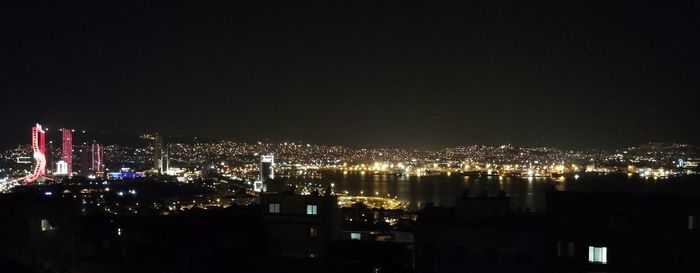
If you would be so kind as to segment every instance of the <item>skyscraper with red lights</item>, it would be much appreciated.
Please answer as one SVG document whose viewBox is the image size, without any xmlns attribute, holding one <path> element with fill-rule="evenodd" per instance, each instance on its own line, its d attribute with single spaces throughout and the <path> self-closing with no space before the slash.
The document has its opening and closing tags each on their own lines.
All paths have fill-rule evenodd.
<svg viewBox="0 0 700 273">
<path fill-rule="evenodd" d="M 33 173 L 24 179 L 24 183 L 28 184 L 36 182 L 37 179 L 41 177 L 48 178 L 46 175 L 46 162 L 45 131 L 43 130 L 41 125 L 37 123 L 35 127 L 32 128 L 32 144 L 33 156 L 35 160 L 35 165 Z"/>
<path fill-rule="evenodd" d="M 69 174 L 73 172 L 73 153 L 72 155 L 73 149 L 73 138 L 71 129 L 63 128 L 62 131 L 62 153 L 61 158 L 67 165 L 67 170 Z"/>
</svg>

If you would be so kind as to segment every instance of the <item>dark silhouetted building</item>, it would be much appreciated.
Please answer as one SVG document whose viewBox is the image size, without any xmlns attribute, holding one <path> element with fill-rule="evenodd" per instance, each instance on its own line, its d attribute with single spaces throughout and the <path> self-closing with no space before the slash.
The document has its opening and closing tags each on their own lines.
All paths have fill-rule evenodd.
<svg viewBox="0 0 700 273">
<path fill-rule="evenodd" d="M 164 152 L 163 137 L 158 135 L 156 135 L 153 140 L 153 157 L 154 155 L 153 162 L 153 169 L 161 173 L 165 173 L 164 164 Z"/>
<path fill-rule="evenodd" d="M 50 142 L 46 144 L 46 153 L 45 151 L 46 157 L 46 164 L 47 172 L 53 172 L 55 169 L 54 163 L 55 165 L 53 144 L 54 143 Z"/>
<path fill-rule="evenodd" d="M 383 220 L 385 210 L 381 209 L 371 209 L 362 203 L 356 203 L 349 207 L 345 207 L 341 209 L 343 220 L 341 228 L 341 239 L 346 240 L 369 240 L 390 241 L 394 239 L 393 233 L 389 229 L 389 224 Z"/>
<path fill-rule="evenodd" d="M 84 144 L 80 146 L 80 173 L 85 176 L 89 175 L 92 164 L 91 163 L 91 158 L 92 154 L 91 150 L 91 146 L 86 144 Z"/>
<path fill-rule="evenodd" d="M 549 240 L 547 244 L 553 272 L 697 272 L 700 267 L 700 249 L 697 244 L 700 240 L 700 230 L 698 221 L 700 216 L 700 198 L 695 195 L 664 194 L 560 192 L 554 191 L 548 193 L 546 201 L 548 214 Z"/>
<path fill-rule="evenodd" d="M 341 219 L 336 196 L 332 195 L 321 195 L 315 192 L 310 195 L 300 195 L 284 192 L 280 193 L 260 193 L 260 202 L 263 212 L 263 218 L 268 246 L 273 256 L 317 259 L 322 259 L 330 246 L 339 240 Z"/>
<path fill-rule="evenodd" d="M 60 197 L 60 192 L 50 194 L 8 194 L 0 195 L 0 256 L 29 266 L 37 272 L 63 272 L 71 266 L 75 252 L 75 237 L 77 230 L 76 221 L 79 217 L 80 207 L 76 199 L 65 199 Z M 0 272 L 9 272 L 4 268 L 0 268 Z"/>
<path fill-rule="evenodd" d="M 103 145 L 99 143 L 94 142 L 90 144 L 86 144 L 82 145 L 80 153 L 81 170 L 81 174 L 86 176 L 89 175 L 96 175 L 100 176 L 105 174 L 104 159 L 104 149 Z"/>
<path fill-rule="evenodd" d="M 429 204 L 419 216 L 415 227 L 416 267 L 417 272 L 543 272 L 546 268 L 544 217 L 528 214 L 518 214 L 511 212 L 509 199 L 503 192 L 496 196 L 489 196 L 484 193 L 477 196 L 470 196 L 466 190 L 456 203 L 456 207 L 434 207 Z"/>
</svg>

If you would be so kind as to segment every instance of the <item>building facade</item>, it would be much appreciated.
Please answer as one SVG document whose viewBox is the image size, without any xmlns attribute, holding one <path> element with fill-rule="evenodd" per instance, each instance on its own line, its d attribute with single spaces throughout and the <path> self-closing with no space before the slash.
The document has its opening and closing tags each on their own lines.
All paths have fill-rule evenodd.
<svg viewBox="0 0 700 273">
<path fill-rule="evenodd" d="M 267 184 L 268 180 L 274 180 L 274 166 L 275 168 L 274 159 L 274 155 L 270 154 L 268 155 L 261 155 L 260 158 L 259 175 L 258 180 L 254 182 L 254 190 L 258 192 L 262 192 L 267 191 Z"/>
<path fill-rule="evenodd" d="M 260 193 L 260 201 L 268 246 L 271 255 L 276 256 L 301 258 L 320 259 L 326 255 L 330 246 L 339 240 L 341 219 L 336 196 L 332 195 L 322 195 L 315 193 L 308 195 L 300 195 L 284 192 L 280 193 Z"/>
<path fill-rule="evenodd" d="M 418 217 L 414 232 L 416 252 L 415 264 L 417 272 L 544 272 L 546 268 L 546 259 L 544 217 L 525 214 L 516 214 L 510 210 L 509 199 L 502 193 L 492 197 L 485 193 L 473 196 L 466 192 L 456 201 L 456 207 L 439 207 L 427 206 Z"/>
<path fill-rule="evenodd" d="M 67 172 L 72 174 L 73 170 L 73 137 L 72 130 L 67 128 L 62 128 L 62 141 L 61 160 L 67 164 Z"/>
<path fill-rule="evenodd" d="M 547 245 L 553 271 L 560 272 L 696 272 L 700 266 L 700 251 L 696 245 L 700 240 L 700 229 L 698 221 L 700 216 L 700 199 L 693 195 L 665 194 L 623 193 L 563 192 L 553 191 L 547 194 L 546 205 L 550 230 Z"/>
</svg>

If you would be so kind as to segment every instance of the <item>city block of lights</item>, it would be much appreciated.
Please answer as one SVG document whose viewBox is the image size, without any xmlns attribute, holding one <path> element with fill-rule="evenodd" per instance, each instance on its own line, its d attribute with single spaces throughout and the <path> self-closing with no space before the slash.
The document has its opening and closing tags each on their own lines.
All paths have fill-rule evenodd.
<svg viewBox="0 0 700 273">
<path fill-rule="evenodd" d="M 267 143 L 244 143 L 224 140 L 209 142 L 163 143 L 163 138 L 153 134 L 142 134 L 142 145 L 128 146 L 105 143 L 74 143 L 72 129 L 61 128 L 61 145 L 52 145 L 46 141 L 46 129 L 37 123 L 31 130 L 26 144 L 4 151 L 0 155 L 0 183 L 29 184 L 39 181 L 54 181 L 77 175 L 93 178 L 122 178 L 126 176 L 140 176 L 156 173 L 177 177 L 178 181 L 185 182 L 205 173 L 216 172 L 231 178 L 246 181 L 258 178 L 260 156 L 269 154 L 275 156 L 275 171 L 278 177 L 301 175 L 315 175 L 324 170 L 348 172 L 376 172 L 403 175 L 428 175 L 440 173 L 452 173 L 471 172 L 489 175 L 547 176 L 581 172 L 606 173 L 618 172 L 652 177 L 664 177 L 697 172 L 699 157 L 697 147 L 685 144 L 665 143 L 653 143 L 616 150 L 565 150 L 547 147 L 517 147 L 512 145 L 490 146 L 476 145 L 452 147 L 433 151 L 384 148 L 352 148 L 340 146 L 317 145 L 299 142 Z"/>
</svg>

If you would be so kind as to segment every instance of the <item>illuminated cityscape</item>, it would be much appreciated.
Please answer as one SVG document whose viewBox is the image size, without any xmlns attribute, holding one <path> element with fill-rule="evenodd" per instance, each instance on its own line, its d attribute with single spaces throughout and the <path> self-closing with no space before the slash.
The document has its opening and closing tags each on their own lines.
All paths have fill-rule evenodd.
<svg viewBox="0 0 700 273">
<path fill-rule="evenodd" d="M 294 143 L 256 143 L 252 144 L 223 141 L 204 143 L 172 143 L 167 153 L 163 152 L 162 136 L 153 146 L 130 147 L 118 145 L 104 145 L 97 143 L 88 144 L 86 172 L 105 172 L 104 165 L 118 173 L 121 168 L 128 168 L 138 172 L 154 171 L 183 178 L 190 176 L 204 169 L 213 169 L 225 176 L 246 180 L 264 181 L 276 177 L 311 176 L 320 171 L 334 171 L 368 173 L 381 173 L 404 176 L 420 176 L 446 174 L 467 174 L 481 176 L 558 177 L 563 175 L 589 173 L 620 173 L 652 178 L 662 178 L 696 173 L 700 158 L 697 147 L 687 144 L 653 143 L 616 150 L 564 150 L 544 147 L 536 148 L 515 147 L 511 145 L 491 146 L 462 146 L 430 151 L 376 148 L 372 149 L 356 149 L 339 146 L 330 146 Z M 7 150 L 2 153 L 5 164 L 19 166 L 20 159 L 33 155 L 29 145 Z M 23 169 L 16 168 L 15 176 L 24 174 Z M 68 162 L 64 152 L 60 160 Z M 146 168 L 152 161 L 154 168 Z M 276 155 L 276 159 L 265 152 Z"/>
<path fill-rule="evenodd" d="M 225 273 L 242 272 L 367 273 L 520 272 L 545 273 L 696 272 L 700 265 L 700 82 L 700 7 L 698 3 L 629 1 L 575 2 L 549 1 L 504 3 L 465 1 L 244 1 L 92 2 L 80 4 L 10 0 L 0 8 L 3 48 L 0 52 L 0 273 Z"/>
<path fill-rule="evenodd" d="M 244 143 L 231 141 L 177 142 L 149 134 L 130 137 L 141 142 L 134 146 L 98 143 L 85 133 L 72 135 L 72 130 L 63 129 L 60 136 L 51 135 L 38 123 L 30 131 L 30 143 L 2 152 L 0 186 L 5 196 L 36 194 L 38 198 L 75 202 L 75 215 L 107 214 L 125 221 L 127 217 L 189 217 L 195 213 L 230 211 L 252 218 L 257 207 L 263 214 L 260 225 L 271 241 L 265 246 L 275 251 L 273 256 L 307 257 L 313 260 L 325 260 L 334 255 L 332 245 L 354 240 L 391 243 L 401 253 L 408 250 L 397 246 L 411 246 L 427 240 L 436 245 L 450 244 L 430 230 L 446 225 L 451 216 L 437 215 L 458 213 L 454 221 L 477 221 L 485 211 L 504 217 L 502 221 L 515 221 L 531 234 L 511 242 L 518 248 L 546 241 L 540 231 L 528 231 L 550 215 L 547 209 L 570 206 L 567 198 L 552 202 L 549 187 L 564 193 L 593 181 L 611 189 L 619 186 L 619 182 L 641 185 L 623 190 L 629 194 L 638 192 L 643 184 L 656 185 L 694 183 L 698 170 L 698 148 L 692 144 L 653 143 L 613 150 L 565 150 L 548 147 L 517 147 L 509 144 L 496 146 L 473 145 L 431 150 L 376 148 L 355 148 L 296 142 L 268 143 L 264 142 Z M 412 270 L 451 271 L 443 265 L 455 263 L 449 259 L 437 264 L 426 264 L 423 255 L 393 265 Z M 439 197 L 414 196 L 411 189 L 415 183 L 430 183 L 431 191 L 471 185 L 460 194 L 448 190 Z M 62 139 L 62 149 L 54 170 L 46 167 L 45 142 L 55 137 Z M 607 248 L 592 247 L 591 259 L 607 262 Z M 320 239 L 293 243 L 284 234 L 304 234 Z M 75 155 L 80 157 L 80 172 L 69 171 L 67 160 L 72 162 Z M 557 241 L 557 256 L 571 248 L 568 241 Z M 117 237 L 125 237 L 134 227 L 116 227 Z M 449 231 L 457 234 L 484 232 L 468 227 Z M 48 220 L 40 226 L 43 232 L 59 225 Z M 688 229 L 696 229 L 697 217 L 690 214 Z M 474 195 L 468 193 L 473 185 L 483 191 Z M 387 186 L 362 186 L 363 181 Z M 544 260 L 537 258 L 532 265 L 538 268 Z M 585 199 L 586 191 L 570 198 Z M 478 245 L 492 245 L 491 241 L 478 241 Z M 322 219 L 307 217 L 322 212 Z M 76 137 L 82 144 L 70 144 Z M 519 191 L 515 185 L 528 185 Z M 450 206 L 456 206 L 457 212 L 451 212 Z M 536 196 L 548 195 L 546 201 Z M 299 206 L 299 211 L 286 211 Z M 277 217 L 280 213 L 293 216 Z"/>
</svg>

